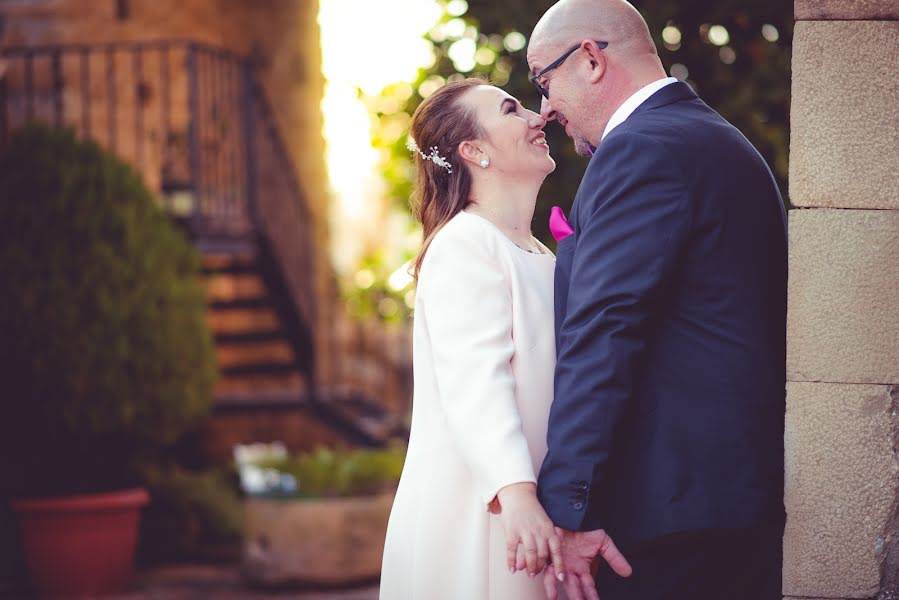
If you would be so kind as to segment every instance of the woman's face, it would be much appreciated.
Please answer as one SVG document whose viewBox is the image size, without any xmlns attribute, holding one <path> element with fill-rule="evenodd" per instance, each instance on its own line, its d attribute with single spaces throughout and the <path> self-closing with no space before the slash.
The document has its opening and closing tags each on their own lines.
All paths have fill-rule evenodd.
<svg viewBox="0 0 899 600">
<path fill-rule="evenodd" d="M 489 159 L 489 168 L 505 174 L 530 177 L 535 176 L 543 177 L 554 170 L 555 162 L 550 155 L 543 128 L 547 122 L 537 113 L 523 108 L 517 99 L 496 87 L 488 85 L 480 85 L 468 91 L 462 99 L 475 111 L 476 117 L 484 133 L 484 139 L 475 142 Z"/>
</svg>

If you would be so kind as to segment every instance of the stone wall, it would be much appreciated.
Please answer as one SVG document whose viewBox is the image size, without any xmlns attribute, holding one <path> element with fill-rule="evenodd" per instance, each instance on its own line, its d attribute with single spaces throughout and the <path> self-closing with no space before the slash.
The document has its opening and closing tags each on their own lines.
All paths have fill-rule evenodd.
<svg viewBox="0 0 899 600">
<path fill-rule="evenodd" d="M 899 598 L 899 532 L 897 528 L 899 472 L 899 294 L 899 114 L 899 4 L 894 0 L 796 0 L 792 90 L 790 196 L 796 208 L 790 215 L 790 261 L 786 446 L 786 499 L 788 518 L 784 544 L 784 595 L 791 599 Z"/>
</svg>

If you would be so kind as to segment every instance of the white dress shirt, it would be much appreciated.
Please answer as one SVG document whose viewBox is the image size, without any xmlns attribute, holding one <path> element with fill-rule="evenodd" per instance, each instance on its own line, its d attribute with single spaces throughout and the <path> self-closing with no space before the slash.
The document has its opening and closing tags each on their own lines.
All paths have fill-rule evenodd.
<svg viewBox="0 0 899 600">
<path fill-rule="evenodd" d="M 605 138 L 614 128 L 624 122 L 636 109 L 656 92 L 666 86 L 679 80 L 673 77 L 667 77 L 653 82 L 643 87 L 626 100 L 613 114 L 609 120 L 603 133 L 601 140 Z"/>
</svg>

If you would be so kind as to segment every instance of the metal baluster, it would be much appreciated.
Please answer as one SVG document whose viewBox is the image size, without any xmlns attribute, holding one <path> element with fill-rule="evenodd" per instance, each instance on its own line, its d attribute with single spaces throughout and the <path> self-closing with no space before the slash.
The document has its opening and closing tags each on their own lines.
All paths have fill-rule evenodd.
<svg viewBox="0 0 899 600">
<path fill-rule="evenodd" d="M 214 189 L 210 176 L 208 144 L 209 136 L 209 97 L 207 84 L 208 66 L 206 58 L 208 57 L 205 47 L 199 46 L 197 53 L 197 69 L 196 73 L 198 88 L 198 102 L 199 110 L 197 114 L 198 136 L 198 164 L 203 183 L 203 192 L 200 197 L 200 211 L 204 220 L 203 224 L 207 231 L 211 229 L 215 222 L 215 215 L 212 209 Z"/>
<path fill-rule="evenodd" d="M 222 57 L 220 53 L 216 52 L 210 56 L 210 105 L 214 110 L 210 112 L 216 116 L 213 123 L 215 139 L 217 143 L 213 168 L 217 184 L 216 189 L 217 212 L 221 220 L 230 226 L 231 221 L 228 209 L 223 170 L 223 160 L 227 150 L 225 133 L 228 123 L 228 116 L 220 88 L 222 79 L 221 75 Z"/>
<path fill-rule="evenodd" d="M 225 64 L 224 99 L 227 103 L 229 113 L 232 117 L 229 129 L 226 166 L 226 180 L 228 184 L 228 200 L 233 212 L 233 218 L 240 220 L 243 226 L 245 213 L 242 197 L 239 193 L 239 178 L 236 166 L 239 164 L 238 151 L 239 140 L 243 125 L 243 114 L 241 110 L 242 106 L 239 100 L 239 95 L 235 93 L 235 83 L 234 72 L 236 65 L 235 58 L 229 55 Z"/>
<path fill-rule="evenodd" d="M 7 141 L 9 134 L 8 111 L 8 91 L 6 73 L 0 74 L 0 143 L 4 143 Z"/>
<path fill-rule="evenodd" d="M 210 166 L 211 176 L 214 182 L 215 193 L 213 203 L 215 215 L 220 224 L 228 222 L 227 208 L 223 194 L 221 171 L 222 157 L 224 153 L 222 129 L 223 109 L 220 96 L 218 96 L 220 56 L 217 51 L 210 50 L 208 54 L 208 81 L 210 125 L 214 151 L 210 151 Z"/>
<path fill-rule="evenodd" d="M 164 168 L 172 168 L 172 156 L 169 137 L 171 129 L 170 124 L 170 117 L 171 91 L 169 69 L 170 53 L 168 44 L 165 44 L 159 51 L 160 70 L 161 106 L 161 132 L 162 152 L 161 163 Z M 174 175 L 169 172 L 169 176 Z"/>
<path fill-rule="evenodd" d="M 132 59 L 133 63 L 133 75 L 135 103 L 135 158 L 137 170 L 142 172 L 143 168 L 143 145 L 144 131 L 143 122 L 144 100 L 141 92 L 143 87 L 142 74 L 142 49 L 139 45 L 134 51 Z"/>
<path fill-rule="evenodd" d="M 80 95 L 82 115 L 82 123 L 83 135 L 90 138 L 91 132 L 90 105 L 90 99 L 91 93 L 90 86 L 89 63 L 89 48 L 83 47 L 80 54 L 80 61 L 81 91 Z"/>
<path fill-rule="evenodd" d="M 204 193 L 202 175 L 200 169 L 199 138 L 199 94 L 197 76 L 197 49 L 195 44 L 189 43 L 187 50 L 188 94 L 189 128 L 189 150 L 192 187 L 194 191 L 195 205 L 193 206 L 192 225 L 193 233 L 197 234 L 202 224 L 202 217 L 200 207 Z"/>
<path fill-rule="evenodd" d="M 54 122 L 56 127 L 62 127 L 64 123 L 63 88 L 63 84 L 61 68 L 61 50 L 57 47 L 52 54 L 53 99 L 54 111 Z"/>
<path fill-rule="evenodd" d="M 227 84 L 228 80 L 227 75 L 229 60 L 228 54 L 222 53 L 219 56 L 218 83 L 217 87 L 218 101 L 225 119 L 225 124 L 222 135 L 224 145 L 219 161 L 219 167 L 220 181 L 222 185 L 222 196 L 223 208 L 229 222 L 233 224 L 238 223 L 238 216 L 232 196 L 233 188 L 229 173 L 233 130 L 236 125 L 235 119 L 239 119 L 240 115 L 231 104 Z"/>
<path fill-rule="evenodd" d="M 26 99 L 26 122 L 30 122 L 34 120 L 35 111 L 34 102 L 35 104 L 34 91 L 34 57 L 32 51 L 26 51 L 25 58 L 25 77 Z"/>
<path fill-rule="evenodd" d="M 108 142 L 109 148 L 112 152 L 116 152 L 117 142 L 117 130 L 116 117 L 117 99 L 115 71 L 115 49 L 111 44 L 106 50 L 107 68 L 106 72 L 107 96 Z"/>
</svg>

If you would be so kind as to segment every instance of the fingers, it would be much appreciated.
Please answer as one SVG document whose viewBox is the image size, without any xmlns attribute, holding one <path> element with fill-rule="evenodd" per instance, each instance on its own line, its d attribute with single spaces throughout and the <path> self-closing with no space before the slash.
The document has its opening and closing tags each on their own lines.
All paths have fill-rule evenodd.
<svg viewBox="0 0 899 600">
<path fill-rule="evenodd" d="M 598 592 L 595 585 L 595 581 L 591 575 L 586 573 L 579 576 L 581 587 L 587 600 L 600 600 Z"/>
<path fill-rule="evenodd" d="M 548 544 L 552 565 L 554 565 L 559 581 L 564 580 L 565 564 L 564 566 L 563 555 L 561 546 L 561 542 L 557 534 L 549 536 Z"/>
<path fill-rule="evenodd" d="M 527 566 L 527 571 L 529 575 L 533 575 L 539 572 L 537 568 L 538 556 L 536 541 L 532 535 L 528 533 L 521 537 L 525 550 L 525 555 Z"/>
<path fill-rule="evenodd" d="M 542 572 L 547 564 L 549 556 L 549 551 L 548 540 L 543 537 L 536 538 L 537 548 L 537 561 L 535 574 Z"/>
<path fill-rule="evenodd" d="M 516 570 L 516 560 L 519 543 L 519 537 L 514 535 L 510 535 L 507 533 L 506 541 L 507 553 L 507 566 L 513 574 Z"/>
<path fill-rule="evenodd" d="M 556 573 L 554 566 L 551 564 L 545 568 L 543 575 L 543 584 L 548 600 L 555 600 L 558 596 L 558 591 Z"/>
<path fill-rule="evenodd" d="M 632 573 L 632 568 L 626 559 L 617 548 L 611 538 L 607 536 L 600 548 L 600 554 L 613 570 L 614 572 L 623 577 L 629 577 Z"/>
<path fill-rule="evenodd" d="M 586 600 L 582 592 L 580 579 L 576 576 L 570 575 L 564 579 L 563 583 L 568 600 Z"/>
<path fill-rule="evenodd" d="M 519 544 L 517 548 L 517 552 L 515 570 L 520 571 L 526 568 L 526 560 L 525 553 L 523 545 Z"/>
</svg>

